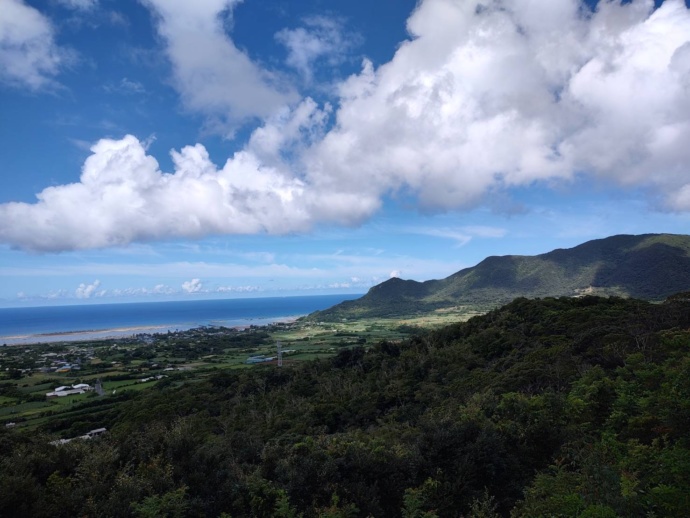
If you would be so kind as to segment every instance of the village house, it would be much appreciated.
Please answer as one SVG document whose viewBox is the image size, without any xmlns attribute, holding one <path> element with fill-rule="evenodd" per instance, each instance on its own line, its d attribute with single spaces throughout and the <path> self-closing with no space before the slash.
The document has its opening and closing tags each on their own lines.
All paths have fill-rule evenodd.
<svg viewBox="0 0 690 518">
<path fill-rule="evenodd" d="M 51 392 L 46 393 L 46 398 L 63 397 L 70 395 L 79 395 L 94 390 L 90 385 L 81 383 L 83 384 L 77 384 L 70 386 L 62 386 L 58 387 Z"/>
</svg>

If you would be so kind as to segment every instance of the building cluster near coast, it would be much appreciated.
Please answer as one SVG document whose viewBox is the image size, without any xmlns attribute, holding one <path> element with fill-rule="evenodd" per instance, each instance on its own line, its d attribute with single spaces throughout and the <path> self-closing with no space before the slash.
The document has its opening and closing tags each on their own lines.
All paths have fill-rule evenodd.
<svg viewBox="0 0 690 518">
<path fill-rule="evenodd" d="M 94 387 L 84 383 L 80 383 L 69 386 L 59 386 L 52 391 L 45 394 L 47 398 L 59 397 L 63 397 L 71 395 L 79 395 L 84 394 L 88 392 L 94 391 Z"/>
</svg>

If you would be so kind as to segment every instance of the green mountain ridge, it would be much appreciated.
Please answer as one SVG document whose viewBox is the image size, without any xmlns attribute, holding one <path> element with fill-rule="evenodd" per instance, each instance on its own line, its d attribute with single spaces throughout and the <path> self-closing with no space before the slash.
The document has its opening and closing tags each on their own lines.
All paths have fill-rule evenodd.
<svg viewBox="0 0 690 518">
<path fill-rule="evenodd" d="M 407 315 L 432 311 L 437 309 L 465 305 L 495 307 L 519 297 L 533 298 L 567 296 L 580 296 L 585 294 L 612 295 L 652 300 L 661 300 L 674 293 L 690 289 L 690 235 L 646 234 L 642 235 L 618 235 L 587 242 L 570 249 L 558 249 L 536 256 L 509 255 L 488 257 L 475 266 L 461 270 L 444 279 L 421 282 L 393 278 L 371 288 L 368 293 L 359 299 L 344 302 L 326 310 L 313 313 L 309 318 L 316 320 L 334 320 L 348 318 L 371 318 Z"/>
</svg>

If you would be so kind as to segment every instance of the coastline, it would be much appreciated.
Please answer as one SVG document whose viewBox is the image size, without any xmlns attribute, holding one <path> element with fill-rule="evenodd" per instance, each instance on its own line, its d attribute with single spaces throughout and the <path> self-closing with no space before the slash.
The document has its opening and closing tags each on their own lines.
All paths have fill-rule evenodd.
<svg viewBox="0 0 690 518">
<path fill-rule="evenodd" d="M 184 331 L 194 328 L 213 327 L 241 328 L 251 326 L 262 326 L 279 322 L 286 322 L 357 297 L 349 294 L 278 297 L 174 301 L 112 304 L 102 304 L 12 308 L 0 308 L 0 345 L 24 345 L 129 338 L 136 334 L 147 334 Z"/>
<path fill-rule="evenodd" d="M 84 341 L 88 340 L 99 341 L 116 338 L 129 337 L 138 334 L 150 334 L 171 331 L 183 331 L 192 327 L 180 326 L 136 326 L 138 327 L 118 328 L 95 330 L 65 331 L 48 333 L 30 334 L 7 336 L 0 337 L 0 343 L 7 346 L 44 344 L 60 342 L 65 342 Z"/>
<path fill-rule="evenodd" d="M 293 316 L 259 317 L 222 322 L 215 324 L 178 324 L 122 327 L 97 330 L 86 330 L 60 331 L 44 333 L 15 335 L 9 336 L 0 336 L 0 347 L 4 345 L 9 346 L 47 344 L 61 342 L 98 341 L 121 338 L 128 338 L 138 334 L 150 334 L 183 331 L 196 328 L 207 327 L 225 327 L 237 329 L 245 329 L 251 326 L 263 326 L 278 323 L 294 322 L 303 315 Z"/>
</svg>

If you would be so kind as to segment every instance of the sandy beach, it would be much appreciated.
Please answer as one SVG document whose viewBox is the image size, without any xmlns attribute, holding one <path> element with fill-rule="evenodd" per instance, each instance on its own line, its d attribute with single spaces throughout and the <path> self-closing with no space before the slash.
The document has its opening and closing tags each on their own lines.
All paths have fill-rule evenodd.
<svg viewBox="0 0 690 518">
<path fill-rule="evenodd" d="M 158 333 L 164 333 L 170 331 L 179 331 L 190 329 L 192 326 L 168 325 L 158 326 L 146 326 L 115 328 L 111 329 L 97 330 L 72 331 L 62 332 L 5 336 L 0 337 L 0 344 L 9 345 L 23 345 L 69 341 L 101 340 L 126 337 L 143 333 L 149 334 Z"/>
</svg>

